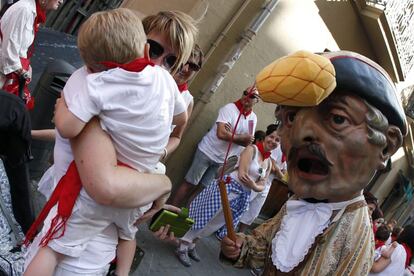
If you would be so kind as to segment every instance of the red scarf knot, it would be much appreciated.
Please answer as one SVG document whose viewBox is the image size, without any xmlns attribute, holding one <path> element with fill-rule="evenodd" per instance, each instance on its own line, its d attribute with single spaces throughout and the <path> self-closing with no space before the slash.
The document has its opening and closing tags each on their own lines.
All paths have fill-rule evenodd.
<svg viewBox="0 0 414 276">
<path fill-rule="evenodd" d="M 385 241 L 383 241 L 375 239 L 375 249 L 377 249 L 383 246 L 384 244 L 385 246 Z"/>
<path fill-rule="evenodd" d="M 263 160 L 265 160 L 270 157 L 271 153 L 270 151 L 265 151 L 264 149 L 263 142 L 260 142 L 256 143 L 256 145 L 263 158 Z"/>
<path fill-rule="evenodd" d="M 182 84 L 179 84 L 177 85 L 179 90 L 181 93 L 188 90 L 188 83 L 186 82 Z"/>
<path fill-rule="evenodd" d="M 119 68 L 132 72 L 140 72 L 145 69 L 146 66 L 153 66 L 155 65 L 151 61 L 146 58 L 138 58 L 128 63 L 122 64 L 110 61 L 104 61 L 99 63 L 103 65 L 108 69 Z"/>
<path fill-rule="evenodd" d="M 243 114 L 245 118 L 251 114 L 252 113 L 252 109 L 248 110 L 250 111 L 245 111 L 243 105 L 242 101 L 240 98 L 238 101 L 234 102 L 234 103 L 241 114 Z"/>
</svg>

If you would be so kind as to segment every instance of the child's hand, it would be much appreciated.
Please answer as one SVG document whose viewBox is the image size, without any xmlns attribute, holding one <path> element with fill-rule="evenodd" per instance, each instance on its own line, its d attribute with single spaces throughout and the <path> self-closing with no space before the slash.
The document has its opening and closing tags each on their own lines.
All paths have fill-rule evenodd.
<svg viewBox="0 0 414 276">
<path fill-rule="evenodd" d="M 385 249 L 381 251 L 381 257 L 388 259 L 392 257 L 391 256 L 393 253 L 398 244 L 397 242 L 393 242 L 390 246 Z"/>
<path fill-rule="evenodd" d="M 62 90 L 61 95 L 59 98 L 57 98 L 55 105 L 54 114 L 56 114 L 56 112 L 62 109 L 66 109 L 65 110 L 68 108 L 66 103 L 65 100 L 64 95 Z"/>
<path fill-rule="evenodd" d="M 231 123 L 227 122 L 224 127 L 225 127 L 225 130 L 232 133 L 233 129 Z"/>
</svg>

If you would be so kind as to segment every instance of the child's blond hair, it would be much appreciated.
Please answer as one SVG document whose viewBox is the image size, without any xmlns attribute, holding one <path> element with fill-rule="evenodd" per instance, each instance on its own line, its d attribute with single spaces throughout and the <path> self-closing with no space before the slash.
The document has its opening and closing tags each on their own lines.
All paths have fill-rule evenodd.
<svg viewBox="0 0 414 276">
<path fill-rule="evenodd" d="M 171 45 L 178 53 L 176 62 L 171 69 L 172 74 L 176 73 L 180 67 L 186 63 L 190 56 L 195 42 L 198 31 L 196 24 L 197 22 L 190 16 L 180 11 L 162 11 L 157 14 L 148 16 L 143 19 L 143 23 L 146 35 L 152 32 L 163 34 L 164 33 L 169 36 Z"/>
<path fill-rule="evenodd" d="M 119 8 L 111 10 L 98 12 L 91 15 L 81 26 L 78 36 L 78 47 L 82 58 L 87 66 L 95 71 L 100 71 L 106 69 L 99 63 L 105 61 L 109 61 L 123 64 L 144 56 L 144 48 L 146 41 L 146 37 L 142 23 L 136 12 L 125 8 Z"/>
</svg>

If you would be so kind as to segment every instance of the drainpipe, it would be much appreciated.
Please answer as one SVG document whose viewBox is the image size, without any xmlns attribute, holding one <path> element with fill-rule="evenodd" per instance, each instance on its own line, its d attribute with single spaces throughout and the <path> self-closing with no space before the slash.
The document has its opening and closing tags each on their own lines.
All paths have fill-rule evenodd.
<svg viewBox="0 0 414 276">
<path fill-rule="evenodd" d="M 239 59 L 243 51 L 247 45 L 251 42 L 252 38 L 256 35 L 258 31 L 262 26 L 276 6 L 279 0 L 271 0 L 266 3 L 260 12 L 252 22 L 249 27 L 245 30 L 241 36 L 240 42 L 236 44 L 230 54 L 222 63 L 219 67 L 219 69 L 213 80 L 209 86 L 203 90 L 199 99 L 195 104 L 189 124 L 192 124 L 193 120 L 198 116 L 205 104 L 209 102 L 211 97 L 217 90 L 228 73 Z M 211 55 L 212 51 L 217 47 L 217 40 L 221 41 L 225 34 L 223 31 L 221 36 L 217 39 L 215 43 L 214 48 L 209 50 L 207 54 L 207 58 Z M 234 16 L 231 23 L 234 24 L 235 18 Z M 247 0 L 242 6 L 248 2 Z M 228 31 L 227 26 L 225 31 Z M 228 25 L 229 29 L 231 26 Z"/>
<path fill-rule="evenodd" d="M 205 63 L 211 55 L 225 36 L 226 36 L 228 32 L 244 10 L 250 4 L 251 0 L 245 0 L 238 10 L 236 12 L 217 38 L 212 44 L 212 46 L 208 51 L 205 56 Z"/>
</svg>

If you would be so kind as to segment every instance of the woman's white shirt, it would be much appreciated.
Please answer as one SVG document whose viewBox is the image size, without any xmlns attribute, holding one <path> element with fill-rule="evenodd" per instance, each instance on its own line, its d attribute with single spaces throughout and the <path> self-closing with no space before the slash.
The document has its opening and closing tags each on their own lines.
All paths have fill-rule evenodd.
<svg viewBox="0 0 414 276">
<path fill-rule="evenodd" d="M 0 22 L 0 28 L 2 35 L 2 39 L 0 43 L 0 73 L 6 75 L 22 68 L 20 60 L 20 57 L 27 58 L 28 51 L 34 40 L 34 31 L 33 27 L 36 16 L 36 8 L 34 0 L 21 0 L 11 6 L 3 16 Z"/>
<path fill-rule="evenodd" d="M 187 110 L 189 106 L 193 101 L 193 97 L 190 92 L 189 90 L 186 90 L 182 92 L 181 95 L 185 103 Z"/>
</svg>

